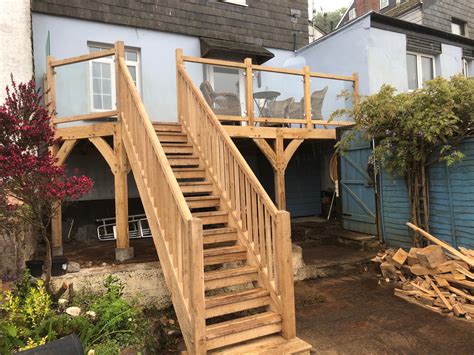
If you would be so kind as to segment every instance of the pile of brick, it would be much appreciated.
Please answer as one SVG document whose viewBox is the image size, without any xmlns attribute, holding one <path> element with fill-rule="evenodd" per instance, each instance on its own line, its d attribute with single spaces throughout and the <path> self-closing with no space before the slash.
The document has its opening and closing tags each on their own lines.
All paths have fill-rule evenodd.
<svg viewBox="0 0 474 355">
<path fill-rule="evenodd" d="M 379 263 L 382 276 L 388 281 L 392 280 L 398 282 L 398 286 L 395 290 L 395 295 L 409 300 L 418 302 L 429 308 L 458 317 L 464 317 L 468 319 L 474 318 L 474 274 L 471 269 L 474 262 L 474 250 L 459 248 L 461 258 L 445 252 L 441 246 L 432 244 L 424 248 L 411 248 L 408 252 L 401 248 L 396 251 L 392 249 L 381 252 L 372 260 Z"/>
</svg>

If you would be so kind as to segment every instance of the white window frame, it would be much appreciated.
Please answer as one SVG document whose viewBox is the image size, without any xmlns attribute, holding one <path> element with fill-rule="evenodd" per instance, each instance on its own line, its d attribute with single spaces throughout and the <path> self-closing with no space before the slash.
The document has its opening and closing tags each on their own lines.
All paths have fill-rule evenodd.
<svg viewBox="0 0 474 355">
<path fill-rule="evenodd" d="M 349 10 L 348 15 L 348 20 L 350 21 L 356 18 L 357 16 L 356 10 L 357 9 L 353 8 Z"/>
<path fill-rule="evenodd" d="M 389 0 L 380 0 L 379 5 L 380 9 L 382 9 L 388 6 L 389 6 Z"/>
<path fill-rule="evenodd" d="M 468 60 L 467 58 L 463 58 L 462 61 L 462 74 L 467 78 L 469 78 L 471 73 L 470 73 L 469 69 L 470 63 L 472 60 Z"/>
<path fill-rule="evenodd" d="M 408 52 L 405 54 L 415 55 L 417 63 L 416 67 L 417 73 L 417 86 L 416 90 L 423 87 L 422 68 L 422 57 L 428 58 L 432 60 L 432 66 L 433 70 L 432 73 L 432 77 L 435 78 L 436 76 L 435 57 L 432 55 L 414 52 Z M 409 89 L 409 91 L 413 91 L 413 89 Z M 408 74 L 408 69 L 407 71 L 407 76 Z"/>
<path fill-rule="evenodd" d="M 222 2 L 236 5 L 248 7 L 247 0 L 220 0 L 220 2 Z"/>
<path fill-rule="evenodd" d="M 111 110 L 116 109 L 116 89 L 115 66 L 115 59 L 114 55 L 109 57 L 106 57 L 94 59 L 89 61 L 89 99 L 90 104 L 89 104 L 91 112 L 105 112 L 110 110 L 108 109 L 100 109 L 94 108 L 93 78 L 93 68 L 92 67 L 94 62 L 99 63 L 103 63 L 110 64 L 111 72 Z M 134 66 L 136 71 L 136 86 L 139 93 L 141 96 L 141 82 L 140 59 L 140 53 L 139 49 L 132 48 L 126 47 L 124 52 L 135 52 L 137 55 L 137 62 L 127 60 L 125 55 L 125 62 L 127 66 Z M 100 50 L 106 50 L 114 48 L 112 45 L 100 44 L 91 42 L 87 44 L 90 50 L 91 47 L 100 48 Z"/>
</svg>

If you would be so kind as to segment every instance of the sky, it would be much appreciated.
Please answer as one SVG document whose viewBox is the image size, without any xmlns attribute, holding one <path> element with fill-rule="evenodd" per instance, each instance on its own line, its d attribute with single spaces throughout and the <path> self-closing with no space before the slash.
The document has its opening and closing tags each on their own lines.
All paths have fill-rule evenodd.
<svg viewBox="0 0 474 355">
<path fill-rule="evenodd" d="M 313 3 L 313 7 L 318 10 L 322 7 L 324 12 L 325 11 L 332 11 L 338 9 L 342 7 L 348 7 L 351 2 L 351 0 L 311 0 L 309 1 L 309 5 L 311 8 L 311 3 Z"/>
</svg>

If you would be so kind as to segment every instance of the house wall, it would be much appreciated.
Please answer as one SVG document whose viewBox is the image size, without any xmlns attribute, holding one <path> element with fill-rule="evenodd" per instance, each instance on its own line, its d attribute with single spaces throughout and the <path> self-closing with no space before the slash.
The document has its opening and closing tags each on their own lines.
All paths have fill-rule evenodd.
<svg viewBox="0 0 474 355">
<path fill-rule="evenodd" d="M 457 74 L 462 73 L 462 48 L 450 45 L 442 44 L 442 54 L 439 55 L 439 67 L 435 69 L 437 69 L 437 74 L 446 78 L 450 77 Z"/>
<path fill-rule="evenodd" d="M 46 47 L 48 32 L 50 36 L 50 53 L 58 59 L 82 55 L 89 52 L 88 41 L 108 44 L 112 44 L 118 40 L 123 40 L 126 46 L 140 49 L 141 71 L 141 90 L 143 102 L 152 121 L 176 121 L 176 91 L 175 48 L 182 48 L 187 55 L 200 56 L 200 46 L 198 37 L 194 37 L 136 28 L 107 24 L 63 17 L 33 13 L 33 42 L 35 53 L 35 72 L 37 80 L 41 80 L 46 68 L 47 51 Z M 64 116 L 88 113 L 90 105 L 89 100 L 89 76 L 87 62 L 56 69 L 58 84 L 57 90 L 58 116 Z M 193 76 L 203 75 L 198 71 Z"/>
<path fill-rule="evenodd" d="M 3 103 L 5 96 L 4 88 L 11 83 L 10 75 L 13 74 L 14 78 L 17 82 L 24 82 L 32 79 L 33 67 L 31 33 L 30 0 L 2 0 L 0 14 L 0 43 L 1 47 L 0 54 L 0 103 Z"/>
</svg>

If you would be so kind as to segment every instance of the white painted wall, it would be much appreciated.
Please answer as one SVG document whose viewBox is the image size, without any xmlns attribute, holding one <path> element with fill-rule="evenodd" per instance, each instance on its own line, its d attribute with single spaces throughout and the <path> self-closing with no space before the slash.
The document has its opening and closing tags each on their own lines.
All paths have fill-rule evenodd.
<svg viewBox="0 0 474 355">
<path fill-rule="evenodd" d="M 439 57 L 439 65 L 437 74 L 447 78 L 457 74 L 462 73 L 462 49 L 463 48 L 445 44 L 442 44 L 442 53 Z"/>
<path fill-rule="evenodd" d="M 16 82 L 24 82 L 32 79 L 33 67 L 31 33 L 30 0 L 0 0 L 0 83 L 0 102 L 3 103 L 5 96 L 4 88 L 11 83 L 10 76 L 12 73 Z"/>
</svg>

